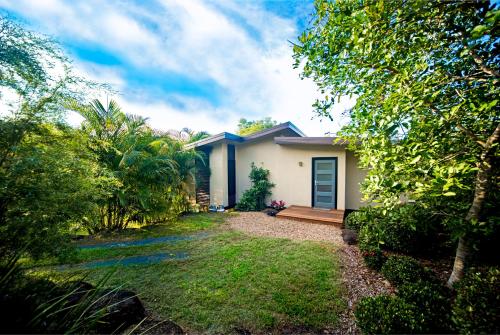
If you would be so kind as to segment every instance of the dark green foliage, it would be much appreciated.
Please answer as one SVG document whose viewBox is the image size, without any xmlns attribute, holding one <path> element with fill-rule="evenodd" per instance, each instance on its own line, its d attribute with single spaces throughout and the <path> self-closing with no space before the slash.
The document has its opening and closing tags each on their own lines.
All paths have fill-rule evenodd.
<svg viewBox="0 0 500 335">
<path fill-rule="evenodd" d="M 266 197 L 273 193 L 269 190 L 275 185 L 269 181 L 269 170 L 262 168 L 257 167 L 253 162 L 251 165 L 251 171 L 249 175 L 250 180 L 252 184 L 252 187 L 244 192 L 238 204 L 236 204 L 236 209 L 242 211 L 252 211 L 261 210 L 266 207 L 265 202 Z"/>
<path fill-rule="evenodd" d="M 16 263 L 19 254 L 13 256 L 10 260 L 2 262 L 0 266 L 0 321 L 0 333 L 44 333 L 48 334 L 57 333 L 101 333 L 103 325 L 99 321 L 108 315 L 105 306 L 100 306 L 103 296 L 100 292 L 111 274 L 110 272 L 100 280 L 95 287 L 79 281 L 72 281 L 70 277 L 66 278 L 65 284 L 57 284 L 46 278 L 34 277 L 24 274 Z"/>
<path fill-rule="evenodd" d="M 449 333 L 451 329 L 450 309 L 451 305 L 451 292 L 445 287 L 414 259 L 407 256 L 390 256 L 382 267 L 381 271 L 388 280 L 399 289 L 396 297 L 379 296 L 374 298 L 365 298 L 355 311 L 357 322 L 363 331 L 370 333 Z"/>
<path fill-rule="evenodd" d="M 462 334 L 485 333 L 500 333 L 500 268 L 496 267 L 492 267 L 482 272 L 476 269 L 471 269 L 466 275 L 456 286 L 456 297 L 452 309 L 452 317 L 457 331 Z"/>
<path fill-rule="evenodd" d="M 498 195 L 500 171 L 498 162 L 500 143 L 499 128 L 500 64 L 498 53 L 500 7 L 497 1 L 428 1 L 424 0 L 348 1 L 317 0 L 311 25 L 300 35 L 294 47 L 295 66 L 301 69 L 303 76 L 314 80 L 323 94 L 314 104 L 317 114 L 330 119 L 342 96 L 356 96 L 356 103 L 349 111 L 349 123 L 338 133 L 342 137 L 348 139 L 359 158 L 361 166 L 369 169 L 362 190 L 366 198 L 379 202 L 385 207 L 392 207 L 399 203 L 402 195 L 408 195 L 420 204 L 429 205 L 437 201 L 445 204 L 439 214 L 452 220 L 443 221 L 459 241 L 458 256 L 467 259 L 468 255 L 459 252 L 474 243 L 469 234 L 474 231 L 485 232 L 496 226 L 498 214 L 489 213 L 488 208 L 498 208 Z M 395 250 L 408 251 L 408 227 L 393 227 L 401 233 L 395 234 L 403 243 L 393 243 L 390 235 L 386 240 Z M 454 267 L 449 283 L 459 279 L 468 265 Z M 475 249 L 469 248 L 471 255 Z"/>
<path fill-rule="evenodd" d="M 69 61 L 55 42 L 30 32 L 0 16 L 0 94 L 2 98 L 15 94 L 15 99 L 2 101 L 3 109 L 0 118 L 0 259 L 23 250 L 35 258 L 47 254 L 68 255 L 70 230 L 83 226 L 92 233 L 106 229 L 121 229 L 131 221 L 152 222 L 174 218 L 189 208 L 188 187 L 197 154 L 190 150 L 184 150 L 183 144 L 166 136 L 159 135 L 146 125 L 143 118 L 124 114 L 113 100 L 106 108 L 98 101 L 88 102 L 91 91 L 99 86 L 73 75 Z M 77 131 L 61 122 L 67 109 L 77 109 L 85 118 L 82 129 Z"/>
<path fill-rule="evenodd" d="M 389 257 L 381 269 L 381 273 L 394 285 L 399 286 L 406 283 L 413 282 L 423 279 L 429 278 L 429 274 L 425 269 L 418 261 L 411 257 L 407 256 L 398 256 L 394 255 Z"/>
<path fill-rule="evenodd" d="M 93 173 L 95 169 L 92 155 L 85 149 L 86 139 L 69 127 L 59 124 L 66 101 L 82 101 L 91 84 L 74 75 L 64 55 L 55 42 L 26 30 L 5 18 L 0 16 L 0 94 L 3 108 L 0 118 L 0 258 L 5 258 L 22 250 L 36 257 L 46 254 L 62 254 L 68 250 L 68 232 L 70 225 L 92 210 L 94 195 L 99 193 Z M 61 71 L 54 71 L 55 66 L 60 66 Z M 12 93 L 16 94 L 12 100 L 8 98 Z"/>
<path fill-rule="evenodd" d="M 344 221 L 345 226 L 346 228 L 354 230 L 359 231 L 364 224 L 369 221 L 369 219 L 368 215 L 372 208 L 375 208 L 373 207 L 363 207 L 358 210 L 348 214 Z"/>
<path fill-rule="evenodd" d="M 101 198 L 98 202 L 98 209 L 85 222 L 85 227 L 91 234 L 106 230 L 123 230 L 129 222 L 149 223 L 173 219 L 189 209 L 187 183 L 193 180 L 196 159 L 201 157 L 195 150 L 184 150 L 183 143 L 166 136 L 157 135 L 148 126 L 144 118 L 123 113 L 116 102 L 112 99 L 106 107 L 98 100 L 94 100 L 91 104 L 71 106 L 85 118 L 82 131 L 90 138 L 88 149 L 96 155 L 100 169 L 99 174 L 106 177 Z"/>
<path fill-rule="evenodd" d="M 361 299 L 358 303 L 354 312 L 357 322 L 358 327 L 365 333 L 370 334 L 383 334 L 406 333 L 419 333 L 423 330 L 422 325 L 424 321 L 423 317 L 416 311 L 415 306 L 406 302 L 402 298 L 384 295 L 373 297 L 366 297 Z"/>
<path fill-rule="evenodd" d="M 364 224 L 360 229 L 358 236 L 359 242 L 359 246 L 361 250 L 366 250 L 375 248 L 380 249 L 383 243 L 383 232 L 380 226 L 373 224 Z"/>
<path fill-rule="evenodd" d="M 414 279 L 414 281 L 403 283 L 398 290 L 398 297 L 415 306 L 415 312 L 419 314 L 423 319 L 422 328 L 423 332 L 428 333 L 451 333 L 451 293 L 449 289 L 439 283 L 423 280 Z"/>
<path fill-rule="evenodd" d="M 360 245 L 380 245 L 381 248 L 393 251 L 418 254 L 423 253 L 427 253 L 445 250 L 443 246 L 443 240 L 449 239 L 448 235 L 441 233 L 441 223 L 437 216 L 432 215 L 432 210 L 415 204 L 405 204 L 396 206 L 390 209 L 379 207 L 365 207 L 349 215 L 346 220 L 346 226 L 355 229 L 359 229 L 359 235 Z"/>
<path fill-rule="evenodd" d="M 358 326 L 366 333 L 384 334 L 401 333 L 451 333 L 450 309 L 451 301 L 451 292 L 446 288 L 440 284 L 419 280 L 412 282 L 408 282 L 404 284 L 399 288 L 397 296 L 390 296 L 382 295 L 375 297 L 371 297 L 363 298 L 358 304 L 355 310 L 355 314 Z"/>
<path fill-rule="evenodd" d="M 377 248 L 368 248 L 364 250 L 362 250 L 362 255 L 367 266 L 375 270 L 380 270 L 382 266 L 383 266 L 387 259 L 387 258 L 381 250 Z"/>
<path fill-rule="evenodd" d="M 75 130 L 68 127 L 45 124 L 36 124 L 17 144 L 14 151 L 7 155 L 0 168 L 0 253 L 4 256 L 24 250 L 34 257 L 40 257 L 46 255 L 66 255 L 71 249 L 69 243 L 69 230 L 72 224 L 79 221 L 96 207 L 94 202 L 99 191 L 97 186 L 98 178 L 94 179 L 94 173 L 97 167 L 93 161 L 91 154 L 86 151 L 84 139 L 80 138 Z M 1 130 L 6 132 L 10 128 L 17 128 L 17 123 L 10 120 L 0 120 Z"/>
</svg>

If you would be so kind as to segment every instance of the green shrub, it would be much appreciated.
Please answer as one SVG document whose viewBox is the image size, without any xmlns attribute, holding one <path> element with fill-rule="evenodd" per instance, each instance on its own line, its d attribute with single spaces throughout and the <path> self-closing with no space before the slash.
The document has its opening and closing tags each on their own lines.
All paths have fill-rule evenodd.
<svg viewBox="0 0 500 335">
<path fill-rule="evenodd" d="M 346 219 L 346 227 L 350 229 L 359 230 L 360 247 L 363 244 L 372 246 L 378 244 L 384 249 L 400 252 L 409 253 L 422 253 L 429 252 L 441 247 L 441 242 L 438 237 L 444 236 L 439 231 L 441 226 L 437 218 L 429 215 L 430 210 L 414 204 L 407 204 L 397 206 L 391 209 L 387 209 L 380 207 L 365 207 L 348 215 Z"/>
<path fill-rule="evenodd" d="M 419 313 L 424 320 L 422 326 L 422 330 L 427 333 L 451 333 L 451 291 L 439 283 L 422 280 L 418 280 L 413 282 L 408 282 L 402 285 L 398 291 L 398 297 L 415 306 L 415 312 Z"/>
<path fill-rule="evenodd" d="M 368 267 L 378 271 L 386 261 L 386 258 L 381 249 L 379 241 L 377 227 L 373 225 L 363 225 L 360 230 L 358 236 L 358 242 L 360 250 L 365 262 Z"/>
<path fill-rule="evenodd" d="M 485 271 L 479 271 L 472 268 L 461 281 L 456 286 L 456 297 L 452 309 L 452 319 L 455 325 L 457 331 L 463 334 L 478 333 L 500 333 L 500 268 L 496 267 L 492 267 Z"/>
<path fill-rule="evenodd" d="M 382 295 L 374 297 L 366 297 L 360 300 L 355 309 L 354 313 L 356 318 L 356 322 L 358 326 L 364 333 L 376 334 L 411 333 L 419 333 L 423 331 L 422 325 L 424 321 L 421 315 L 415 312 L 415 307 L 400 298 L 386 295 Z"/>
<path fill-rule="evenodd" d="M 380 249 L 376 248 L 372 248 L 374 249 L 370 249 L 362 251 L 362 255 L 366 264 L 368 267 L 378 271 L 383 266 L 387 259 L 387 258 Z"/>
<path fill-rule="evenodd" d="M 394 255 L 389 257 L 381 269 L 382 274 L 393 284 L 397 286 L 410 282 L 414 282 L 418 280 L 428 279 L 429 276 L 425 269 L 418 261 L 411 257 L 407 256 L 400 256 Z"/>
<path fill-rule="evenodd" d="M 378 218 L 382 216 L 382 208 L 369 206 L 367 207 L 363 207 L 358 210 L 351 213 L 346 216 L 345 221 L 345 227 L 349 229 L 353 229 L 354 230 L 359 231 L 364 225 L 369 224 Z"/>
<path fill-rule="evenodd" d="M 265 198 L 271 194 L 270 189 L 275 186 L 274 184 L 269 181 L 269 170 L 262 168 L 257 168 L 253 162 L 251 165 L 251 171 L 249 175 L 252 185 L 252 187 L 244 192 L 238 204 L 236 204 L 236 209 L 242 211 L 252 211 L 261 210 L 265 208 Z"/>
</svg>

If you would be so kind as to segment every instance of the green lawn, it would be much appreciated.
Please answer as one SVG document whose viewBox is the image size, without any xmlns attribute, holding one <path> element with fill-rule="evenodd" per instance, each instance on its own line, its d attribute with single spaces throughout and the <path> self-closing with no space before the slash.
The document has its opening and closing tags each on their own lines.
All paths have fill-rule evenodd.
<svg viewBox="0 0 500 335">
<path fill-rule="evenodd" d="M 196 214 L 191 214 L 183 216 L 176 221 L 163 224 L 151 225 L 139 227 L 139 226 L 126 229 L 123 231 L 104 234 L 91 238 L 87 238 L 80 244 L 90 244 L 118 240 L 131 240 L 172 235 L 181 235 L 188 234 L 210 229 L 218 226 L 225 221 L 224 220 L 227 215 L 234 215 L 236 214 L 204 213 L 200 213 Z"/>
<path fill-rule="evenodd" d="M 160 317 L 172 319 L 185 329 L 210 333 L 228 333 L 237 328 L 244 328 L 254 332 L 278 331 L 283 328 L 304 327 L 319 329 L 335 326 L 340 312 L 345 308 L 337 258 L 333 245 L 308 242 L 297 242 L 281 239 L 252 237 L 226 229 L 222 223 L 226 214 L 202 214 L 189 216 L 168 227 L 159 226 L 140 230 L 133 236 L 125 232 L 125 239 L 176 234 L 190 234 L 202 230 L 209 231 L 208 236 L 198 240 L 180 242 L 173 244 L 161 244 L 137 247 L 84 250 L 79 250 L 78 261 L 85 261 L 133 255 L 142 255 L 168 251 L 186 251 L 190 257 L 186 260 L 167 261 L 151 265 L 120 266 L 109 280 L 108 285 L 121 285 L 138 293 L 148 308 Z M 63 278 L 68 275 L 88 275 L 87 280 L 96 281 L 111 271 L 109 267 L 83 271 L 76 269 L 61 271 L 50 270 L 52 276 Z"/>
</svg>

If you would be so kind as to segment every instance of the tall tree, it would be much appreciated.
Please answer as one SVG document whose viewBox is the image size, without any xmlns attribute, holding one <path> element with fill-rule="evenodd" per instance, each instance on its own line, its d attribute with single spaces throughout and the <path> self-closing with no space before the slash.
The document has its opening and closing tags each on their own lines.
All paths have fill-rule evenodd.
<svg viewBox="0 0 500 335">
<path fill-rule="evenodd" d="M 18 252 L 26 247 L 26 251 L 36 256 L 44 254 L 58 254 L 68 240 L 69 225 L 78 221 L 92 205 L 93 195 L 97 192 L 91 176 L 95 166 L 89 153 L 85 149 L 85 139 L 70 128 L 59 122 L 63 114 L 66 101 L 71 100 L 85 101 L 86 94 L 94 85 L 74 75 L 69 62 L 54 41 L 30 32 L 4 17 L 0 17 L 0 105 L 2 110 L 0 117 L 0 256 Z"/>
<path fill-rule="evenodd" d="M 243 118 L 240 119 L 238 125 L 237 134 L 242 136 L 246 136 L 256 132 L 270 128 L 276 125 L 278 123 L 270 118 L 272 117 L 266 117 L 259 120 L 254 120 L 254 121 Z"/>
<path fill-rule="evenodd" d="M 98 99 L 87 105 L 75 105 L 71 107 L 85 118 L 81 128 L 90 138 L 90 150 L 95 153 L 101 168 L 99 175 L 103 181 L 104 195 L 100 202 L 100 209 L 95 218 L 90 217 L 85 227 L 93 233 L 103 230 L 124 229 L 130 221 L 150 221 L 172 218 L 187 210 L 187 182 L 194 170 L 194 160 L 197 156 L 196 151 L 183 149 L 183 142 L 157 134 L 148 127 L 144 118 L 123 113 L 118 104 L 113 99 L 105 106 Z"/>
<path fill-rule="evenodd" d="M 388 205 L 394 204 L 403 192 L 422 202 L 446 201 L 450 225 L 459 238 L 453 270 L 448 282 L 450 286 L 461 278 L 473 247 L 473 234 L 498 228 L 498 212 L 494 204 L 499 198 L 499 171 L 498 167 L 500 130 L 499 99 L 500 94 L 499 7 L 487 1 L 405 1 L 401 0 L 319 1 L 315 3 L 316 12 L 313 26 L 303 33 L 294 47 L 295 66 L 303 66 L 303 77 L 312 77 L 326 96 L 314 104 L 317 113 L 330 118 L 330 108 L 342 95 L 356 96 L 357 103 L 350 112 L 351 122 L 343 131 L 343 135 L 351 138 L 357 147 L 363 165 L 370 168 L 364 191 L 367 195 Z"/>
<path fill-rule="evenodd" d="M 167 135 L 179 141 L 186 143 L 192 143 L 203 139 L 211 136 L 208 132 L 204 131 L 195 131 L 189 128 L 185 127 L 180 130 L 181 131 L 173 129 L 168 131 Z"/>
</svg>

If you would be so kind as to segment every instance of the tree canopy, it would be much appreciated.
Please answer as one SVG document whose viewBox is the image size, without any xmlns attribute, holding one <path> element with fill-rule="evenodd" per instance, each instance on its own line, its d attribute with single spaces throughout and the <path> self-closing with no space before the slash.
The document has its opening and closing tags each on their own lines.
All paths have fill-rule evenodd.
<svg viewBox="0 0 500 335">
<path fill-rule="evenodd" d="M 278 123 L 270 118 L 272 117 L 266 117 L 259 120 L 254 120 L 254 121 L 243 118 L 240 119 L 238 125 L 237 134 L 242 136 L 246 136 L 256 132 L 270 128 L 276 125 Z"/>
<path fill-rule="evenodd" d="M 148 222 L 165 220 L 178 215 L 188 209 L 187 181 L 193 176 L 195 166 L 194 162 L 198 155 L 194 150 L 183 150 L 183 143 L 168 136 L 157 135 L 146 123 L 146 119 L 139 116 L 125 114 L 114 100 L 110 100 L 106 107 L 98 99 L 87 105 L 73 106 L 85 119 L 81 129 L 89 138 L 89 150 L 95 154 L 100 167 L 99 176 L 104 184 L 100 184 L 104 192 L 99 203 L 99 210 L 85 222 L 85 226 L 93 233 L 103 230 L 124 229 L 130 221 Z"/>
<path fill-rule="evenodd" d="M 176 140 L 186 143 L 192 143 L 206 138 L 211 136 L 209 132 L 203 131 L 195 131 L 189 128 L 185 127 L 180 130 L 174 130 L 176 129 L 168 130 L 167 135 Z"/>
<path fill-rule="evenodd" d="M 152 223 L 172 219 L 189 209 L 189 182 L 192 178 L 198 153 L 193 150 L 184 150 L 184 141 L 151 129 L 144 118 L 126 114 L 113 99 L 107 105 L 93 98 L 105 86 L 80 78 L 73 73 L 69 60 L 54 41 L 31 32 L 5 18 L 0 18 L 0 104 L 7 109 L 0 114 L 0 262 L 6 257 L 25 251 L 33 257 L 65 254 L 70 248 L 69 239 L 72 232 L 83 227 L 93 234 L 102 230 L 123 229 L 129 222 Z M 78 111 L 85 119 L 78 130 L 65 124 L 64 116 L 68 110 Z M 189 139 L 201 138 L 207 134 L 190 132 Z"/>
<path fill-rule="evenodd" d="M 500 128 L 499 101 L 499 24 L 500 14 L 498 7 L 487 1 L 416 1 L 387 0 L 383 1 L 317 1 L 314 22 L 299 38 L 299 44 L 294 46 L 295 66 L 303 66 L 303 76 L 313 78 L 325 96 L 314 104 L 317 114 L 331 118 L 330 109 L 341 96 L 354 96 L 358 100 L 350 112 L 351 122 L 340 132 L 355 143 L 362 165 L 370 170 L 364 185 L 364 193 L 370 199 L 389 205 L 397 203 L 402 193 L 426 204 L 445 203 L 443 211 L 459 240 L 451 284 L 460 278 L 473 244 L 471 234 L 492 232 L 498 225 L 499 172 L 498 168 Z"/>
<path fill-rule="evenodd" d="M 53 41 L 25 30 L 20 26 L 2 17 L 0 21 L 0 102 L 3 108 L 0 120 L 0 258 L 23 249 L 35 256 L 61 252 L 67 244 L 70 225 L 93 208 L 93 195 L 98 191 L 92 175 L 97 168 L 90 153 L 85 150 L 87 140 L 62 122 L 62 117 L 67 101 L 85 101 L 86 93 L 98 86 L 74 75 L 66 57 Z"/>
</svg>

